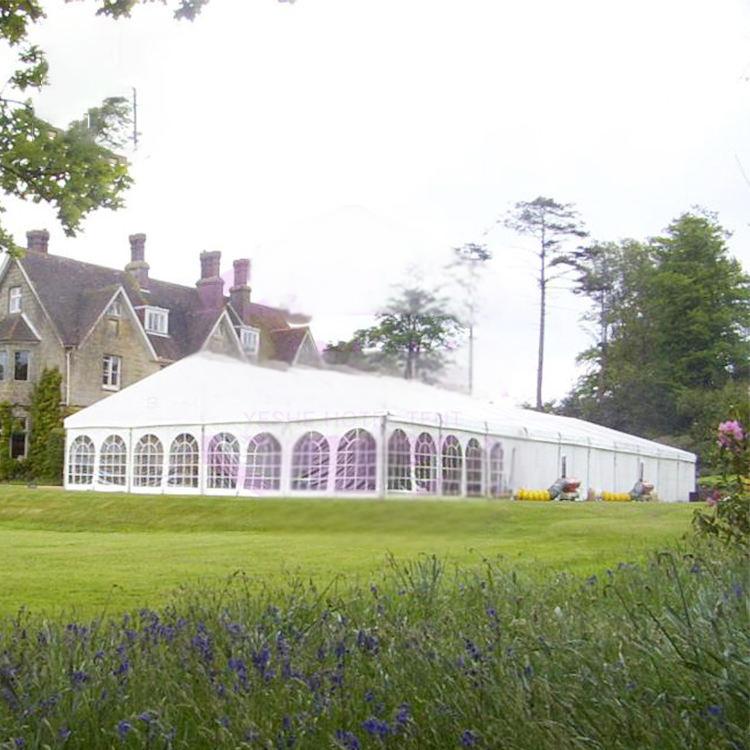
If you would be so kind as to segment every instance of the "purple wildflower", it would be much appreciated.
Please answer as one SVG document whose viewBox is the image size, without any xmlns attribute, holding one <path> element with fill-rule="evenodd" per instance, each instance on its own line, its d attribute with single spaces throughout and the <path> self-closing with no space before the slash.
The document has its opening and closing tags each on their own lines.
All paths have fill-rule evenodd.
<svg viewBox="0 0 750 750">
<path fill-rule="evenodd" d="M 370 735 L 383 738 L 389 735 L 391 731 L 391 729 L 388 723 L 375 717 L 371 717 L 362 723 L 362 728 Z"/>
<path fill-rule="evenodd" d="M 89 675 L 82 670 L 78 670 L 72 672 L 70 677 L 72 686 L 75 687 L 79 687 L 89 681 Z"/>
<path fill-rule="evenodd" d="M 117 725 L 116 729 L 121 740 L 124 740 L 129 733 L 133 728 L 131 724 L 126 720 L 121 720 Z"/>
<path fill-rule="evenodd" d="M 461 734 L 460 741 L 462 747 L 472 747 L 476 746 L 478 739 L 476 733 L 471 730 L 466 730 Z"/>
<path fill-rule="evenodd" d="M 337 730 L 335 736 L 336 739 L 340 746 L 345 750 L 360 750 L 361 746 L 357 736 L 352 732 L 341 730 Z"/>
<path fill-rule="evenodd" d="M 60 740 L 64 743 L 71 736 L 72 732 L 68 727 L 62 726 L 58 732 L 58 736 Z"/>
</svg>

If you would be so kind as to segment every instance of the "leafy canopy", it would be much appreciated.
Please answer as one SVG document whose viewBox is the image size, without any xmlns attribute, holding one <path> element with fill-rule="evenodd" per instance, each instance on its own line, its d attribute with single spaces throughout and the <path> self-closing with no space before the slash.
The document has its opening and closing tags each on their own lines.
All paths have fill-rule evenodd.
<svg viewBox="0 0 750 750">
<path fill-rule="evenodd" d="M 99 208 L 119 209 L 124 205 L 124 194 L 132 183 L 126 158 L 112 149 L 121 149 L 127 141 L 126 133 L 131 123 L 130 103 L 122 97 L 109 97 L 63 129 L 38 117 L 28 93 L 41 90 L 48 83 L 49 67 L 44 51 L 29 38 L 34 26 L 46 18 L 41 0 L 4 0 L 0 5 L 0 40 L 15 52 L 16 65 L 0 95 L 0 188 L 6 195 L 37 203 L 44 202 L 54 207 L 66 235 L 74 236 L 89 213 Z M 151 4 L 158 0 L 98 0 L 96 14 L 116 18 L 128 17 L 137 4 Z M 179 0 L 172 6 L 174 18 L 193 20 L 209 0 Z M 0 249 L 13 253 L 19 250 L 9 232 L 0 223 Z M 0 214 L 6 209 L 0 203 Z"/>
</svg>

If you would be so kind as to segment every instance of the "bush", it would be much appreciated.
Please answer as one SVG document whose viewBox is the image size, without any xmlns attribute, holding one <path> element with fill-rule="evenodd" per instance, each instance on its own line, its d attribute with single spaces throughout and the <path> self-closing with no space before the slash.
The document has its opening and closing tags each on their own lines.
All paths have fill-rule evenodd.
<svg viewBox="0 0 750 750">
<path fill-rule="evenodd" d="M 750 420 L 743 414 L 743 422 L 736 413 L 734 418 L 723 422 L 718 426 L 716 442 L 720 464 L 723 470 L 721 477 L 713 481 L 710 487 L 705 483 L 705 496 L 709 512 L 698 510 L 694 516 L 694 524 L 699 533 L 715 537 L 726 543 L 746 547 L 750 546 L 750 436 L 746 430 Z"/>
</svg>

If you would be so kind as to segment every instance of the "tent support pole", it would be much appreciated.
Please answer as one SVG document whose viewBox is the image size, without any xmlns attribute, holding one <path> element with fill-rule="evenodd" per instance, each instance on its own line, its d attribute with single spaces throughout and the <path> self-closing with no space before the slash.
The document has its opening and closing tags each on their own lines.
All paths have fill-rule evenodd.
<svg viewBox="0 0 750 750">
<path fill-rule="evenodd" d="M 379 495 L 381 499 L 385 499 L 387 491 L 387 459 L 388 455 L 387 446 L 387 414 L 381 415 L 381 450 L 380 473 L 380 491 Z"/>
</svg>

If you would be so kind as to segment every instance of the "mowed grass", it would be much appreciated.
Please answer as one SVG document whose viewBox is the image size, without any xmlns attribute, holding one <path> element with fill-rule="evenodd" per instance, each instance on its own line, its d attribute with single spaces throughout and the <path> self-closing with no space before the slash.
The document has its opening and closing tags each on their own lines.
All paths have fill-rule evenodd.
<svg viewBox="0 0 750 750">
<path fill-rule="evenodd" d="M 378 572 L 389 554 L 403 561 L 434 554 L 449 564 L 474 565 L 487 558 L 541 573 L 564 571 L 585 575 L 600 572 L 622 561 L 640 559 L 650 550 L 675 544 L 689 529 L 693 508 L 687 505 L 649 504 L 566 504 L 471 500 L 261 500 L 70 493 L 54 488 L 0 487 L 0 614 L 13 614 L 23 606 L 34 614 L 54 616 L 62 612 L 82 616 L 162 604 L 180 585 L 220 585 L 236 571 L 243 571 L 255 587 L 275 586 L 295 575 L 325 585 L 339 577 L 357 584 Z"/>
</svg>

